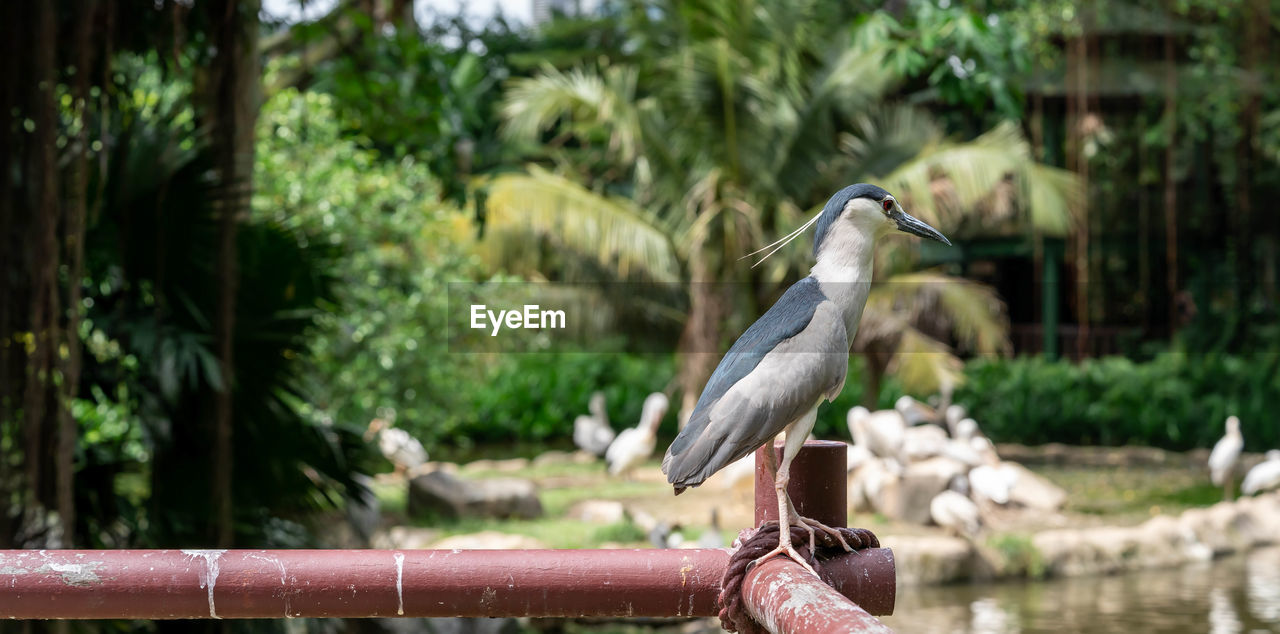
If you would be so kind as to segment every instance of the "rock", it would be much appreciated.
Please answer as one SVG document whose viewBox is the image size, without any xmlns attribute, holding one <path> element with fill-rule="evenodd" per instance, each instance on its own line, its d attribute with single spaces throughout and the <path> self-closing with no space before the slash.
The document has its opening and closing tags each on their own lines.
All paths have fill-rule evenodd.
<svg viewBox="0 0 1280 634">
<path fill-rule="evenodd" d="M 975 567 L 981 563 L 976 551 L 968 541 L 955 537 L 931 536 L 907 536 L 895 535 L 882 538 L 882 545 L 893 550 L 896 564 L 898 582 L 902 584 L 942 584 L 968 580 L 974 577 Z"/>
<path fill-rule="evenodd" d="M 1049 530 L 1034 535 L 1033 542 L 1050 574 L 1067 576 L 1095 574 L 1174 566 L 1273 543 L 1279 538 L 1274 527 L 1280 524 L 1280 497 L 1273 496 L 1268 498 L 1252 498 L 1220 503 L 1207 508 L 1190 509 L 1178 517 L 1155 517 L 1139 526 Z"/>
<path fill-rule="evenodd" d="M 512 458 L 514 459 L 496 460 L 491 460 L 485 459 L 472 461 L 463 466 L 464 470 L 470 472 L 490 471 L 504 473 L 517 473 L 522 472 L 528 469 L 530 464 L 530 460 L 523 458 Z"/>
<path fill-rule="evenodd" d="M 1032 542 L 1042 558 L 1046 572 L 1052 575 L 1073 576 L 1095 574 L 1108 574 L 1125 571 L 1173 566 L 1191 561 L 1182 536 L 1176 531 L 1170 531 L 1166 523 L 1129 527 L 1102 527 L 1043 531 L 1033 537 Z"/>
<path fill-rule="evenodd" d="M 613 524 L 621 522 L 626 518 L 626 510 L 622 503 L 610 500 L 583 500 L 573 505 L 567 513 L 567 517 L 578 521 L 601 524 Z"/>
<path fill-rule="evenodd" d="M 894 459 L 873 458 L 854 471 L 849 477 L 848 488 L 849 503 L 855 512 L 862 511 L 878 512 L 890 517 L 897 517 L 899 500 L 900 468 Z"/>
<path fill-rule="evenodd" d="M 452 536 L 438 541 L 430 546 L 434 549 L 498 549 L 502 550 L 531 549 L 543 549 L 547 547 L 538 540 L 531 537 L 494 531 L 483 531 L 478 533 Z"/>
<path fill-rule="evenodd" d="M 1030 509 L 1046 511 L 1058 511 L 1065 505 L 1067 494 L 1065 490 L 1021 465 L 1013 462 L 1005 461 L 1002 466 L 1015 472 L 1016 478 L 1009 492 L 1009 500 L 1013 503 Z"/>
<path fill-rule="evenodd" d="M 543 511 L 535 486 L 531 481 L 513 478 L 500 478 L 470 481 L 461 479 L 443 471 L 435 471 L 413 478 L 409 484 L 407 511 L 411 516 L 428 515 L 438 515 L 450 518 L 469 517 L 485 517 L 530 519 L 540 517 Z"/>
<path fill-rule="evenodd" d="M 908 465 L 904 471 L 899 486 L 895 488 L 899 499 L 893 503 L 885 504 L 886 508 L 893 511 L 892 515 L 885 511 L 881 511 L 893 518 L 922 525 L 930 523 L 930 503 L 937 495 L 946 490 L 953 478 L 963 476 L 965 472 L 964 465 L 951 459 L 939 456 Z"/>
</svg>

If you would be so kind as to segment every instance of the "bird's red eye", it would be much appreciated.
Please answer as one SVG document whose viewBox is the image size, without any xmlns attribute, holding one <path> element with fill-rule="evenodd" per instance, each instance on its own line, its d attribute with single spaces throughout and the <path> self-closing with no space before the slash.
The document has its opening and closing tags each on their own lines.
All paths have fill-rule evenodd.
<svg viewBox="0 0 1280 634">
<path fill-rule="evenodd" d="M 890 212 L 893 208 L 893 199 L 887 198 L 882 201 L 882 206 L 885 212 Z"/>
</svg>

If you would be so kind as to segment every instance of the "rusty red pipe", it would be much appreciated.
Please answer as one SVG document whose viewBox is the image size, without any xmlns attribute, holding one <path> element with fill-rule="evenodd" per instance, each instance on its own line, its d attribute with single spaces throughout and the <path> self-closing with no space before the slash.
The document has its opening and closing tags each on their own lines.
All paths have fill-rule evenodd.
<svg viewBox="0 0 1280 634">
<path fill-rule="evenodd" d="M 719 549 L 636 549 L 632 550 L 245 550 L 211 551 L 202 550 L 0 551 L 0 617 L 30 619 L 151 619 L 196 618 L 535 616 L 710 616 L 716 614 L 716 599 L 730 552 Z M 881 574 L 851 561 L 848 570 L 838 573 L 851 590 L 863 591 L 856 579 Z"/>
<path fill-rule="evenodd" d="M 865 609 L 811 574 L 789 558 L 776 557 L 761 564 L 748 572 L 742 587 L 745 606 L 753 618 L 774 634 L 841 634 L 851 632 L 887 633 L 892 631 Z"/>
<path fill-rule="evenodd" d="M 312 617 L 709 616 L 717 613 L 716 600 L 730 551 L 720 549 L 646 550 L 226 550 L 0 551 L 0 618 L 35 619 L 124 619 Z M 822 582 L 783 557 L 752 569 L 743 583 L 749 611 L 776 632 L 817 631 L 852 631 L 851 625 L 874 631 L 881 624 L 868 614 L 892 614 L 895 596 L 894 560 L 889 549 L 868 549 L 822 562 Z M 801 513 L 837 527 L 845 525 L 844 443 L 808 443 L 793 465 L 789 492 Z M 757 478 L 757 520 L 776 513 L 772 480 Z"/>
</svg>

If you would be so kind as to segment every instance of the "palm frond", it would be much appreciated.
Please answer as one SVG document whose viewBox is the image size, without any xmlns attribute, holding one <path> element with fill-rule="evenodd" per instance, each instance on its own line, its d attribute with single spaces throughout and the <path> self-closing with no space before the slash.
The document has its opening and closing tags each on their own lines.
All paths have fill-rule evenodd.
<svg viewBox="0 0 1280 634">
<path fill-rule="evenodd" d="M 1068 173 L 1038 164 L 1032 159 L 1029 145 L 1014 123 L 1005 122 L 969 142 L 933 142 L 922 146 L 917 154 L 882 177 L 886 187 L 908 201 L 912 213 L 944 227 L 954 227 L 976 211 L 982 211 L 984 199 L 991 197 L 1010 176 L 1018 186 L 1018 197 L 1026 211 L 1026 222 L 1037 231 L 1052 235 L 1062 235 L 1073 225 L 1079 197 L 1077 180 Z M 984 208 L 993 209 L 1000 206 L 987 204 Z"/>
<path fill-rule="evenodd" d="M 573 130 L 588 126 L 598 127 L 608 133 L 610 148 L 623 163 L 633 161 L 639 155 L 642 134 L 640 118 L 640 103 L 636 98 L 637 69 L 629 66 L 610 67 L 603 75 L 578 69 L 562 72 L 552 67 L 546 67 L 536 76 L 516 79 L 511 82 L 501 108 L 504 121 L 501 134 L 512 140 L 536 142 L 541 134 L 561 122 Z"/>
<path fill-rule="evenodd" d="M 884 282 L 874 286 L 868 298 L 868 311 L 874 306 L 876 312 L 891 311 L 906 323 L 930 332 L 950 332 L 963 348 L 982 353 L 1004 354 L 1009 351 L 1009 323 L 1004 305 L 993 288 L 975 281 L 931 271 L 920 271 L 895 275 Z"/>
<path fill-rule="evenodd" d="M 1063 236 L 1070 232 L 1078 219 L 1078 210 L 1082 209 L 1084 191 L 1077 176 L 1070 171 L 1030 161 L 1019 173 L 1020 190 L 1025 193 L 1031 225 L 1047 235 Z"/>
<path fill-rule="evenodd" d="M 944 343 L 935 339 L 912 327 L 907 327 L 901 332 L 895 354 L 888 368 L 889 373 L 896 376 L 906 391 L 919 394 L 938 392 L 943 385 L 957 386 L 964 382 L 963 363 Z"/>
<path fill-rule="evenodd" d="M 602 195 L 560 176 L 532 166 L 528 174 L 503 174 L 488 181 L 485 214 L 485 251 L 491 262 L 506 262 L 515 254 L 528 254 L 530 245 L 544 239 L 596 261 L 602 269 L 616 271 L 620 280 L 639 275 L 655 281 L 675 281 L 680 279 L 680 264 L 668 233 L 652 216 L 625 199 Z"/>
</svg>

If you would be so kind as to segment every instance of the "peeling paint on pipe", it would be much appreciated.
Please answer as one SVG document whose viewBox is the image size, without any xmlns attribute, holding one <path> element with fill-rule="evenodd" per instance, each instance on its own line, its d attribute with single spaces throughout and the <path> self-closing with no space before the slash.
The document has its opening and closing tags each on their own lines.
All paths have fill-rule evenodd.
<svg viewBox="0 0 1280 634">
<path fill-rule="evenodd" d="M 709 616 L 717 614 L 716 600 L 730 551 L 724 549 L 544 550 L 199 550 L 0 551 L 0 619 L 171 619 L 318 617 L 516 617 L 626 616 L 631 617 Z M 823 583 L 786 558 L 774 558 L 749 572 L 742 587 L 752 614 L 776 632 L 889 631 L 869 614 L 892 614 L 896 594 L 893 552 L 883 548 L 842 555 L 820 564 Z M 845 526 L 844 443 L 808 442 L 794 463 L 789 491 L 800 512 L 832 526 Z M 771 478 L 757 474 L 757 523 L 777 512 Z"/>
<path fill-rule="evenodd" d="M 216 554 L 216 583 L 209 556 L 176 550 L 0 551 L 0 618 L 126 619 L 318 617 L 645 616 L 715 616 L 716 598 L 730 551 L 722 549 L 635 549 L 627 550 L 230 550 Z M 848 588 L 865 591 L 855 577 L 877 578 L 883 574 L 853 562 L 839 569 L 828 561 L 823 568 L 837 573 Z M 848 556 L 873 561 L 872 550 Z M 67 575 L 70 565 L 94 574 Z M 892 575 L 882 581 L 893 587 Z"/>
<path fill-rule="evenodd" d="M 850 632 L 889 633 L 893 631 L 861 607 L 786 557 L 776 557 L 761 564 L 748 573 L 743 583 L 744 603 L 753 618 L 774 634 L 841 634 Z"/>
</svg>

